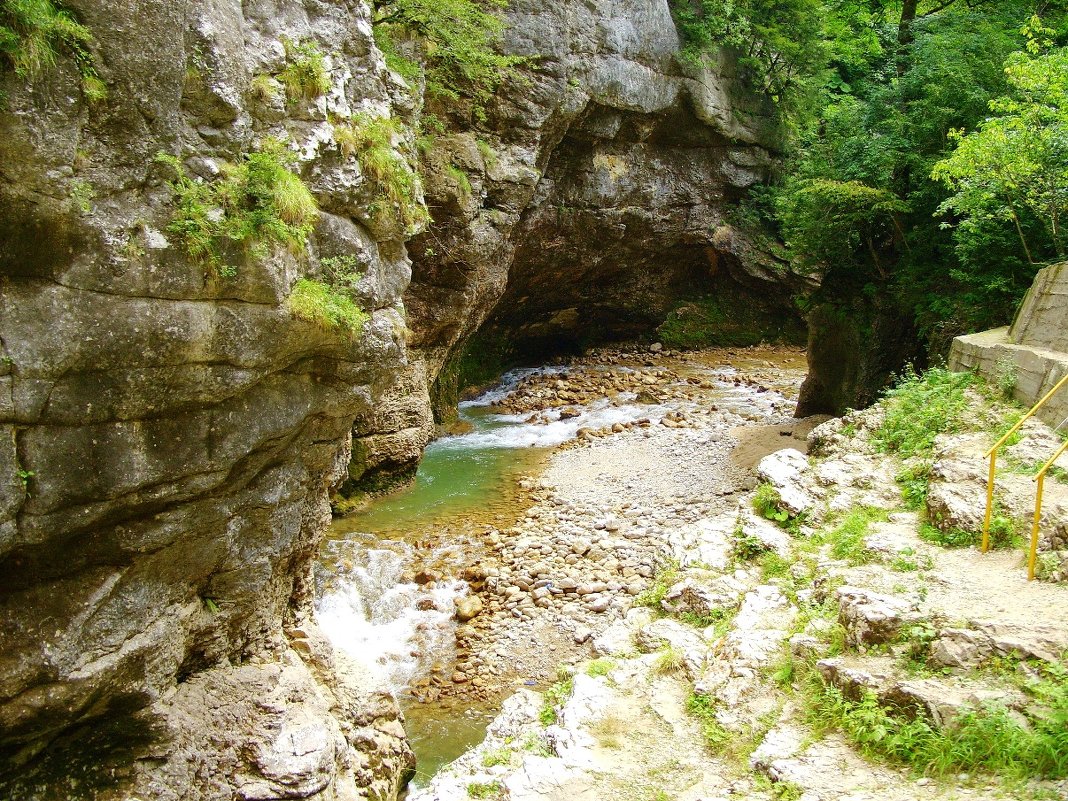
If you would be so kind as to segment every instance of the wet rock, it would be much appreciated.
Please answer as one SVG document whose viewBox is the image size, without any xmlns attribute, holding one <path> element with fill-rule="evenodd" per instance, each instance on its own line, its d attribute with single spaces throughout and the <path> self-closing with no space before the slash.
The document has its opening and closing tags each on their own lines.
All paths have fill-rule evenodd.
<svg viewBox="0 0 1068 801">
<path fill-rule="evenodd" d="M 435 583 L 441 580 L 442 575 L 439 571 L 427 568 L 416 572 L 413 579 L 416 584 L 423 585 Z"/>
<path fill-rule="evenodd" d="M 483 612 L 484 606 L 482 599 L 476 595 L 457 597 L 454 601 L 456 607 L 455 614 L 456 619 L 462 622 L 466 622 L 471 620 Z"/>
</svg>

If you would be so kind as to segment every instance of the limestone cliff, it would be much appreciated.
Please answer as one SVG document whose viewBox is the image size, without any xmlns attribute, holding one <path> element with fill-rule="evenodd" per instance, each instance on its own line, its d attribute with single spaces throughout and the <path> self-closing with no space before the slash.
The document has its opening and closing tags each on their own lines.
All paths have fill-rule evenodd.
<svg viewBox="0 0 1068 801">
<path fill-rule="evenodd" d="M 366 482 L 411 469 L 433 430 L 430 391 L 447 361 L 486 322 L 527 352 L 633 334 L 654 325 L 680 296 L 724 288 L 753 303 L 790 282 L 728 223 L 728 209 L 774 162 L 776 142 L 767 108 L 738 92 L 728 58 L 715 71 L 683 68 L 667 1 L 514 2 L 508 12 L 507 49 L 531 58 L 524 78 L 503 89 L 482 123 L 454 114 L 423 164 L 434 225 L 421 235 L 361 169 L 352 126 L 363 117 L 400 119 L 385 146 L 400 163 L 412 157 L 411 133 L 422 110 L 418 91 L 388 71 L 371 37 L 370 12 L 364 0 L 186 0 L 140 3 L 70 0 L 66 5 L 95 37 L 89 51 L 109 96 L 90 103 L 70 52 L 32 79 L 0 72 L 0 674 L 0 796 L 24 799 L 391 798 L 412 761 L 392 696 L 330 650 L 312 620 L 312 565 L 329 517 L 328 492 L 343 481 Z M 221 241 L 218 264 L 205 265 L 176 226 L 176 164 L 196 188 L 227 180 L 252 152 L 284 149 L 321 210 L 309 240 L 297 248 Z M 325 280 L 340 258 L 368 320 L 358 335 L 300 317 L 288 303 L 301 280 Z M 287 71 L 314 55 L 325 85 L 288 91 Z M 210 205 L 197 211 L 206 226 L 228 212 Z M 413 232 L 414 275 L 404 242 Z"/>
<path fill-rule="evenodd" d="M 531 59 L 523 78 L 502 88 L 483 123 L 454 116 L 425 159 L 428 205 L 436 222 L 412 241 L 413 279 L 405 298 L 414 351 L 404 394 L 392 393 L 385 414 L 368 421 L 366 440 L 352 469 L 353 478 L 381 482 L 380 473 L 410 472 L 432 432 L 424 380 L 431 386 L 472 335 L 481 329 L 482 344 L 505 342 L 512 356 L 538 356 L 651 331 L 680 298 L 716 292 L 774 315 L 795 316 L 790 299 L 800 282 L 730 224 L 731 211 L 749 187 L 765 179 L 775 160 L 779 143 L 772 107 L 746 92 L 727 54 L 715 70 L 691 68 L 678 58 L 681 45 L 667 1 L 603 0 L 592 3 L 513 0 L 507 10 L 506 51 Z M 456 400 L 446 388 L 437 394 L 443 407 Z"/>
<path fill-rule="evenodd" d="M 411 275 L 401 236 L 368 215 L 371 188 L 335 143 L 333 123 L 363 108 L 390 115 L 395 86 L 372 42 L 368 8 L 360 1 L 284 0 L 124 3 L 79 0 L 68 5 L 94 36 L 93 59 L 110 93 L 104 101 L 88 104 L 69 53 L 32 81 L 4 72 L 0 134 L 0 796 L 7 798 L 171 798 L 391 797 L 411 760 L 393 697 L 332 655 L 311 621 L 311 566 L 330 514 L 326 493 L 347 465 L 352 420 L 370 409 L 405 361 L 400 297 Z M 195 263 L 169 229 L 175 202 L 157 152 L 177 155 L 191 175 L 210 180 L 269 136 L 287 141 L 323 212 L 306 250 L 296 254 L 274 247 L 264 258 L 228 251 L 231 269 L 216 271 Z M 284 302 L 299 277 L 318 274 L 321 256 L 354 256 L 363 275 L 356 292 L 371 318 L 357 338 L 294 318 Z M 317 42 L 331 86 L 323 96 L 287 101 L 270 83 L 287 65 L 286 42 Z"/>
</svg>

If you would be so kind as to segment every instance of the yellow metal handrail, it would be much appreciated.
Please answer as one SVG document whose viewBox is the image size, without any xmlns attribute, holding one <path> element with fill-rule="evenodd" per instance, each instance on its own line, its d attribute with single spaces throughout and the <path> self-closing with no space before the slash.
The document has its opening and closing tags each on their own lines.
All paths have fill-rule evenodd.
<svg viewBox="0 0 1068 801">
<path fill-rule="evenodd" d="M 1028 565 L 1028 580 L 1033 580 L 1035 576 L 1035 571 L 1041 510 L 1044 486 L 1044 479 L 1047 472 L 1054 463 L 1068 448 L 1068 441 L 1065 442 L 1048 461 L 1044 464 L 1035 477 L 1037 485 L 1035 509 L 1032 528 Z"/>
<path fill-rule="evenodd" d="M 995 444 L 986 454 L 990 461 L 987 491 L 987 501 L 983 527 L 981 548 L 984 553 L 989 550 L 989 531 L 992 515 L 995 481 L 997 452 L 1008 440 L 1015 433 L 1063 386 L 1068 383 L 1068 375 L 1065 376 L 1040 400 L 1003 436 Z M 1048 463 L 1043 469 L 1042 476 L 1049 466 Z M 1039 490 L 1041 494 L 1041 483 Z"/>
</svg>

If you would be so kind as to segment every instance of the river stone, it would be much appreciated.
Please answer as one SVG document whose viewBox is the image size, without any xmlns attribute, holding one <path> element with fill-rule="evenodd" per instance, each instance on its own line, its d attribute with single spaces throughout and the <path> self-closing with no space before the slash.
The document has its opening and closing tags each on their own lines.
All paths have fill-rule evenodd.
<svg viewBox="0 0 1068 801">
<path fill-rule="evenodd" d="M 455 607 L 455 618 L 463 623 L 471 620 L 480 614 L 484 610 L 484 605 L 480 597 L 475 595 L 459 597 L 454 599 Z"/>
</svg>

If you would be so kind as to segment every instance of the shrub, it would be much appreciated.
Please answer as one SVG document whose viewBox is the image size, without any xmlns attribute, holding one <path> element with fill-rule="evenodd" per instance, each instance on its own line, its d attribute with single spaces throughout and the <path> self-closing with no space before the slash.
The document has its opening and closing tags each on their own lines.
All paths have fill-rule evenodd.
<svg viewBox="0 0 1068 801">
<path fill-rule="evenodd" d="M 475 118 L 484 118 L 486 105 L 504 80 L 517 76 L 516 69 L 525 59 L 500 53 L 495 50 L 505 25 L 493 9 L 504 7 L 506 0 L 491 0 L 484 4 L 469 0 L 376 0 L 374 21 L 376 41 L 386 57 L 388 65 L 408 80 L 416 79 L 421 69 L 425 77 L 427 97 L 448 101 L 470 99 Z M 396 42 L 414 39 L 420 43 L 422 67 L 401 55 Z"/>
<path fill-rule="evenodd" d="M 32 78 L 55 65 L 59 48 L 65 49 L 75 62 L 82 78 L 82 92 L 91 103 L 104 99 L 107 93 L 106 86 L 99 77 L 89 48 L 93 41 L 90 31 L 76 20 L 71 13 L 50 0 L 1 0 L 0 5 L 0 54 L 17 76 Z"/>
<path fill-rule="evenodd" d="M 905 458 L 918 454 L 927 455 L 931 453 L 935 438 L 941 433 L 959 430 L 962 413 L 967 405 L 965 390 L 975 380 L 971 373 L 954 373 L 942 368 L 933 368 L 919 376 L 910 368 L 903 375 L 897 386 L 886 393 L 884 422 L 874 434 L 873 438 L 878 447 L 885 452 L 894 452 Z"/>
<path fill-rule="evenodd" d="M 875 695 L 869 691 L 856 701 L 846 699 L 836 687 L 825 686 L 808 699 L 808 718 L 818 730 L 839 729 L 866 754 L 909 765 L 927 774 L 940 775 L 961 771 L 985 771 L 1006 779 L 1017 780 L 1039 777 L 1058 779 L 1068 776 L 1068 670 L 1059 664 L 1045 668 L 1045 675 L 1025 688 L 1041 710 L 1024 725 L 1004 706 L 989 704 L 963 712 L 948 726 L 938 729 L 922 716 L 913 718 L 888 712 L 880 706 Z"/>
<path fill-rule="evenodd" d="M 278 140 L 268 140 L 260 150 L 246 155 L 241 164 L 223 164 L 221 178 L 210 183 L 189 178 L 177 156 L 160 153 L 156 159 L 174 169 L 176 177 L 170 184 L 175 194 L 175 214 L 167 230 L 178 236 L 191 257 L 223 272 L 223 249 L 227 241 L 240 243 L 256 257 L 263 257 L 269 245 L 284 245 L 297 255 L 302 252 L 318 216 L 318 208 L 313 196 L 298 176 L 289 170 L 296 158 Z"/>
<path fill-rule="evenodd" d="M 295 42 L 283 37 L 282 41 L 288 64 L 278 76 L 285 89 L 287 98 L 292 102 L 314 99 L 328 92 L 331 87 L 330 77 L 326 69 L 324 56 L 314 41 Z"/>
<path fill-rule="evenodd" d="M 369 317 L 349 296 L 321 281 L 305 278 L 297 281 L 287 301 L 288 308 L 295 317 L 317 325 L 325 330 L 338 329 L 348 332 L 351 337 L 359 334 Z"/>
<path fill-rule="evenodd" d="M 772 484 L 765 482 L 758 486 L 751 502 L 754 510 L 767 519 L 780 523 L 788 522 L 790 516 L 789 512 L 781 507 L 782 500 L 777 490 Z"/>
<path fill-rule="evenodd" d="M 393 119 L 362 113 L 353 117 L 349 122 L 335 126 L 335 138 L 342 153 L 348 157 L 355 157 L 367 179 L 375 185 L 378 193 L 398 208 L 406 229 L 413 234 L 430 218 L 426 208 L 419 199 L 421 188 L 418 176 L 407 161 L 394 148 L 394 140 L 399 134 L 399 123 Z"/>
</svg>

